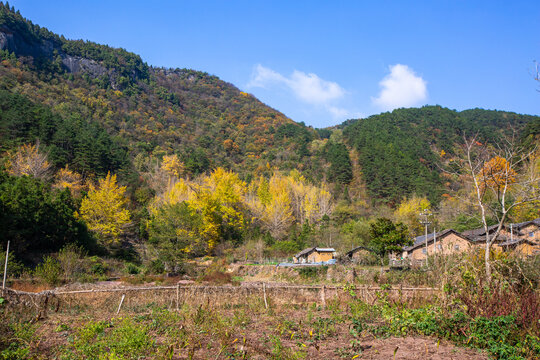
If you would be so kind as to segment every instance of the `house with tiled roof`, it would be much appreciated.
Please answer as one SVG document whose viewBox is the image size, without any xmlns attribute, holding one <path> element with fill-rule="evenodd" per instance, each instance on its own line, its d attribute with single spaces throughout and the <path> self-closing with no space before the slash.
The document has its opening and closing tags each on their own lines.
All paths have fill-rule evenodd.
<svg viewBox="0 0 540 360">
<path fill-rule="evenodd" d="M 439 232 L 428 234 L 426 239 L 425 235 L 414 238 L 414 244 L 404 248 L 401 256 L 405 259 L 409 259 L 412 264 L 418 264 L 424 262 L 428 256 L 437 255 L 448 255 L 468 251 L 473 248 L 474 242 L 468 237 L 452 229 L 447 229 Z"/>
<path fill-rule="evenodd" d="M 293 256 L 294 263 L 302 264 L 303 263 L 324 263 L 334 259 L 335 249 L 331 248 L 310 247 L 303 250 Z"/>
</svg>

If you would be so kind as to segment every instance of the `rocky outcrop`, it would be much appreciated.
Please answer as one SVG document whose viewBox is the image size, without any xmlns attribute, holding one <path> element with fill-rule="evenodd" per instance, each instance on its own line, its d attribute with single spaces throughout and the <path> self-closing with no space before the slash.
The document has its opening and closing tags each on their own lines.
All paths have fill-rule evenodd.
<svg viewBox="0 0 540 360">
<path fill-rule="evenodd" d="M 31 41 L 27 40 L 5 27 L 0 28 L 0 50 L 7 50 L 14 53 L 18 56 L 30 56 L 36 58 L 45 58 L 52 61 L 55 56 L 60 56 L 65 71 L 75 74 L 84 73 L 88 74 L 92 78 L 98 78 L 104 76 L 108 77 L 112 87 L 116 88 L 117 81 L 119 74 L 113 69 L 109 69 L 102 65 L 97 61 L 67 54 L 63 51 L 61 47 L 49 40 Z"/>
</svg>

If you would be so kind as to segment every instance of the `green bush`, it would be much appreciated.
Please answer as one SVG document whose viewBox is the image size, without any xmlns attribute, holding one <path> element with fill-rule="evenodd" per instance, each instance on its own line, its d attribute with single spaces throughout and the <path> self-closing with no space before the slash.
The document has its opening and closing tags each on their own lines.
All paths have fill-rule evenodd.
<svg viewBox="0 0 540 360">
<path fill-rule="evenodd" d="M 136 265 L 132 263 L 127 263 L 125 267 L 125 271 L 127 274 L 134 275 L 139 274 L 141 271 L 141 269 Z"/>
<path fill-rule="evenodd" d="M 47 256 L 42 263 L 37 266 L 34 271 L 35 276 L 43 282 L 50 285 L 58 285 L 61 281 L 62 269 L 59 262 L 55 259 L 49 256 Z"/>
</svg>

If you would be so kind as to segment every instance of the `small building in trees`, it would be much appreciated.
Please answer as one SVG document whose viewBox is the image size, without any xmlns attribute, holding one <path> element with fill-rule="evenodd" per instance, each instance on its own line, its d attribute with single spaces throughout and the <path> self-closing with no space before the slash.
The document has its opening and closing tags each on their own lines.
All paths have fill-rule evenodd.
<svg viewBox="0 0 540 360">
<path fill-rule="evenodd" d="M 510 225 L 512 231 L 517 230 L 520 234 L 520 238 L 529 240 L 535 243 L 540 244 L 540 218 L 534 220 L 513 224 Z"/>
<path fill-rule="evenodd" d="M 503 225 L 496 240 L 492 243 L 492 248 L 500 251 L 504 250 L 501 244 L 506 243 L 512 242 L 518 238 L 520 238 L 524 235 L 517 229 L 510 225 Z M 473 241 L 475 247 L 484 248 L 486 241 L 486 231 L 483 227 L 475 229 L 464 231 L 462 235 L 466 236 Z M 487 227 L 487 232 L 491 238 L 496 231 L 498 224 Z"/>
<path fill-rule="evenodd" d="M 526 238 L 516 238 L 516 239 L 503 242 L 498 244 L 501 249 L 506 252 L 510 252 L 514 253 L 518 255 L 527 256 L 540 255 L 540 244 L 530 240 Z"/>
<path fill-rule="evenodd" d="M 359 246 L 354 248 L 345 254 L 345 259 L 350 261 L 354 263 L 363 264 L 371 262 L 372 258 L 376 256 L 372 250 L 364 246 Z"/>
<path fill-rule="evenodd" d="M 327 262 L 333 259 L 335 254 L 335 249 L 331 248 L 310 247 L 310 248 L 305 249 L 294 255 L 293 259 L 294 263 L 302 264 L 303 263 L 316 263 Z"/>
<path fill-rule="evenodd" d="M 519 223 L 515 223 L 503 226 L 496 242 L 493 244 L 493 248 L 500 251 L 515 253 L 519 255 L 528 256 L 536 255 L 540 254 L 540 218 L 533 220 Z M 485 245 L 485 237 L 486 231 L 482 228 L 467 231 L 463 234 L 468 234 L 475 242 L 477 246 L 481 247 Z M 497 228 L 497 225 L 493 225 L 487 229 L 490 234 L 495 232 Z"/>
<path fill-rule="evenodd" d="M 426 260 L 427 256 L 436 255 L 447 255 L 459 253 L 472 249 L 474 242 L 468 237 L 452 229 L 447 229 L 437 233 L 428 234 L 427 239 L 427 249 L 426 246 L 426 235 L 415 237 L 413 245 L 404 248 L 401 256 L 405 259 L 409 259 L 412 265 L 417 265 L 422 263 Z"/>
</svg>

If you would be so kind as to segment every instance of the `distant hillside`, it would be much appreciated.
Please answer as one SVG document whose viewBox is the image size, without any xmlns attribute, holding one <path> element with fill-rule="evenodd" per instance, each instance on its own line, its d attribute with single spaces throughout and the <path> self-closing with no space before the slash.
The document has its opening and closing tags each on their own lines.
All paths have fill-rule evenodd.
<svg viewBox="0 0 540 360">
<path fill-rule="evenodd" d="M 441 150 L 450 155 L 454 154 L 457 144 L 461 143 L 463 134 L 472 135 L 478 133 L 484 141 L 491 142 L 496 141 L 497 136 L 515 129 L 523 136 L 528 135 L 534 137 L 538 132 L 539 117 L 523 115 L 507 112 L 476 109 L 459 112 L 438 106 L 427 106 L 420 108 L 400 109 L 363 119 L 343 123 L 344 135 L 347 143 L 358 152 L 362 175 L 369 193 L 373 198 L 382 199 L 391 203 L 399 203 L 403 197 L 414 193 L 428 196 L 432 202 L 438 202 L 440 196 L 445 190 L 440 175 L 439 164 Z M 523 132 L 526 127 L 528 133 Z"/>
<path fill-rule="evenodd" d="M 216 166 L 224 166 L 240 172 L 251 171 L 266 171 L 268 162 L 271 166 L 294 168 L 305 155 L 306 144 L 318 136 L 314 130 L 294 122 L 279 112 L 265 105 L 249 94 L 242 92 L 234 86 L 206 73 L 187 69 L 167 69 L 150 67 L 137 55 L 124 50 L 85 41 L 68 40 L 26 20 L 18 12 L 0 3 L 0 87 L 48 109 L 60 121 L 76 117 L 105 129 L 117 142 L 125 144 L 133 159 L 137 154 L 159 158 L 165 154 L 176 153 L 183 159 L 188 170 L 195 175 Z M 4 137 L 18 137 L 6 133 Z M 47 139 L 42 139 L 47 146 Z M 30 140 L 23 137 L 21 141 Z"/>
</svg>

